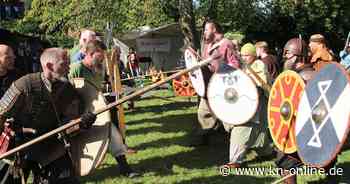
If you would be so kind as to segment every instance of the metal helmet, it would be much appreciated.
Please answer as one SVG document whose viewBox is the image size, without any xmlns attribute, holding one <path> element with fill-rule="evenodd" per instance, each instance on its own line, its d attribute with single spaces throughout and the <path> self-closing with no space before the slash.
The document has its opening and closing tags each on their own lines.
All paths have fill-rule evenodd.
<svg viewBox="0 0 350 184">
<path fill-rule="evenodd" d="M 303 40 L 299 38 L 292 38 L 285 44 L 284 49 L 283 56 L 288 53 L 291 53 L 296 56 L 306 58 L 308 55 L 308 47 L 304 40 Z"/>
<path fill-rule="evenodd" d="M 303 63 L 305 64 L 309 62 L 308 57 L 308 47 L 306 43 L 302 39 L 298 38 L 292 38 L 285 44 L 283 52 L 284 64 L 284 68 L 287 69 L 296 70 L 296 67 L 297 63 Z M 287 58 L 287 53 L 292 54 L 292 57 Z"/>
</svg>

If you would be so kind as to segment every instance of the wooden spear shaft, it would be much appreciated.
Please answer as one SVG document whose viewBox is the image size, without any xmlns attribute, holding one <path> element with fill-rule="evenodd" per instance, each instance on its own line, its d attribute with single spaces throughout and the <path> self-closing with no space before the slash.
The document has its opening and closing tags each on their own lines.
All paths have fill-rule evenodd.
<svg viewBox="0 0 350 184">
<path fill-rule="evenodd" d="M 252 75 L 260 82 L 262 86 L 261 86 L 263 89 L 269 93 L 271 89 L 271 86 L 262 79 L 248 64 L 247 67 L 247 68 Z"/>
<path fill-rule="evenodd" d="M 130 80 L 141 78 L 149 76 L 154 76 L 152 74 L 148 74 L 148 75 L 137 76 L 128 78 L 121 79 L 121 81 L 125 81 Z M 159 72 L 162 74 L 173 73 L 181 71 L 182 70 L 171 70 L 173 71 Z"/>
<path fill-rule="evenodd" d="M 212 60 L 211 56 L 209 58 L 202 61 L 190 68 L 186 69 L 185 69 L 166 78 L 150 85 L 135 92 L 116 101 L 116 102 L 109 104 L 103 108 L 99 109 L 94 112 L 95 116 L 123 103 L 143 94 L 173 79 L 192 71 L 200 68 L 204 66 L 209 64 Z M 44 134 L 32 140 L 12 149 L 0 155 L 0 160 L 11 155 L 28 147 L 32 145 L 40 142 L 54 135 L 63 131 L 80 123 L 81 122 L 81 118 L 77 118 L 62 126 Z"/>
</svg>

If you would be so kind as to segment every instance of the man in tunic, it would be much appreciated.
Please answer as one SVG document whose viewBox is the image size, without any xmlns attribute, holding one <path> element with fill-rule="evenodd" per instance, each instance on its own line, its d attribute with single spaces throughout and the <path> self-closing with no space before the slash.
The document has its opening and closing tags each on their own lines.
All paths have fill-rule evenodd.
<svg viewBox="0 0 350 184">
<path fill-rule="evenodd" d="M 68 81 L 66 77 L 69 70 L 69 61 L 66 51 L 60 48 L 51 48 L 44 51 L 40 59 L 43 70 L 43 72 L 39 73 L 28 74 L 14 82 L 4 95 L 0 101 L 0 128 L 2 129 L 7 118 L 14 118 L 14 122 L 11 125 L 15 133 L 15 144 L 19 144 L 31 140 L 64 124 L 64 119 L 77 118 L 67 114 L 67 109 L 73 109 L 79 101 L 79 97 L 74 88 Z M 34 179 L 34 183 L 62 183 L 74 184 L 79 183 L 70 156 L 69 149 L 66 149 L 63 139 L 59 139 L 56 137 L 50 137 L 39 143 L 33 145 L 27 150 L 20 152 L 19 157 L 21 169 L 25 172 L 19 175 L 23 178 L 27 178 L 30 169 L 33 173 Z M 97 116 L 89 112 L 82 116 L 80 126 L 80 128 L 89 128 L 93 124 Z M 24 127 L 32 131 L 24 131 Z M 80 116 L 78 114 L 73 116 Z"/>
<path fill-rule="evenodd" d="M 83 61 L 79 63 L 75 63 L 71 65 L 71 68 L 69 74 L 69 79 L 76 78 L 84 78 L 95 86 L 97 90 L 102 91 L 102 87 L 104 79 L 103 76 L 103 69 L 104 53 L 106 48 L 102 41 L 94 40 L 87 43 L 86 50 L 86 54 Z M 140 175 L 133 171 L 129 165 L 126 159 L 125 155 L 127 152 L 127 147 L 124 143 L 120 131 L 116 128 L 119 126 L 112 123 L 111 129 L 110 142 L 110 149 L 111 153 L 115 158 L 118 163 L 120 172 L 123 175 L 130 177 L 134 177 Z"/>
<path fill-rule="evenodd" d="M 224 166 L 229 167 L 240 167 L 244 160 L 248 149 L 255 149 L 260 157 L 263 158 L 272 154 L 272 148 L 270 145 L 271 141 L 268 136 L 267 119 L 266 114 L 267 98 L 268 94 L 265 93 L 261 87 L 263 86 L 262 82 L 268 84 L 271 82 L 267 68 L 263 61 L 257 59 L 255 46 L 250 43 L 246 43 L 241 49 L 241 55 L 243 62 L 242 66 L 242 70 L 250 76 L 256 84 L 258 88 L 259 101 L 259 105 L 257 110 L 254 116 L 249 121 L 244 124 L 240 125 L 231 125 L 224 122 L 224 126 L 227 131 L 230 132 L 230 141 L 229 162 Z M 262 81 L 258 80 L 251 72 L 248 68 L 249 67 L 258 75 Z"/>
<path fill-rule="evenodd" d="M 311 79 L 316 72 L 313 66 L 314 66 L 310 61 L 308 57 L 308 48 L 305 41 L 301 40 L 298 38 L 292 38 L 286 43 L 284 47 L 283 56 L 284 70 L 292 70 L 296 72 L 303 78 L 306 83 Z M 291 175 L 290 170 L 298 168 L 302 166 L 303 164 L 300 159 L 297 153 L 287 154 L 278 151 L 276 162 L 277 166 L 283 169 L 281 175 L 284 176 Z M 297 183 L 297 175 L 293 175 L 284 180 L 284 184 L 293 184 Z M 338 183 L 339 177 L 327 175 L 326 179 L 326 183 Z M 334 161 L 325 168 L 324 168 L 326 172 L 335 165 L 336 159 Z"/>
<path fill-rule="evenodd" d="M 239 68 L 240 64 L 237 56 L 235 55 L 232 42 L 224 37 L 223 32 L 219 24 L 218 24 L 213 21 L 207 21 L 205 25 L 204 32 L 204 48 L 202 52 L 202 59 L 206 59 L 211 56 L 215 56 L 215 60 L 214 60 L 207 66 L 202 67 L 203 74 L 205 85 L 206 87 L 212 74 L 218 70 L 220 63 L 225 63 L 235 68 Z M 197 141 L 191 145 L 197 146 L 198 145 L 204 145 L 208 144 L 209 132 L 214 129 L 217 128 L 218 124 L 217 119 L 213 115 L 208 106 L 207 98 L 205 93 L 205 97 L 201 97 L 197 113 L 198 117 L 199 127 L 196 129 L 198 130 L 196 134 Z"/>
<path fill-rule="evenodd" d="M 277 60 L 276 56 L 273 55 L 269 53 L 269 47 L 267 42 L 265 41 L 258 41 L 260 42 L 256 42 L 255 45 L 256 49 L 257 57 L 264 62 L 267 67 L 267 69 L 272 80 L 274 80 L 278 75 L 278 70 L 279 72 Z"/>
<path fill-rule="evenodd" d="M 19 71 L 15 69 L 14 65 L 15 61 L 15 56 L 13 51 L 12 48 L 7 45 L 1 44 L 0 45 L 0 97 L 2 97 L 11 84 L 21 76 Z M 1 177 L 3 181 L 9 182 L 14 180 L 13 176 L 9 173 L 11 168 L 9 164 L 5 163 L 4 161 L 0 161 L 0 179 Z M 9 145 L 13 142 L 9 140 Z M 5 142 L 1 143 L 5 146 Z M 5 137 L 5 134 L 0 135 Z"/>
<path fill-rule="evenodd" d="M 315 34 L 310 37 L 309 45 L 310 49 L 311 58 L 310 62 L 313 64 L 313 68 L 317 71 L 318 71 L 323 68 L 322 67 L 328 63 L 336 60 L 331 51 L 327 48 L 326 43 L 326 41 L 323 35 L 319 34 Z"/>
</svg>

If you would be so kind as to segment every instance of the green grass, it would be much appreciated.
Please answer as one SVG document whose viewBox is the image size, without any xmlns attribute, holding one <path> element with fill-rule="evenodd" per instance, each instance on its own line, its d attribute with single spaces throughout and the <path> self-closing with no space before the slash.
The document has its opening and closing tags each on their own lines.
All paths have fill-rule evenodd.
<svg viewBox="0 0 350 184">
<path fill-rule="evenodd" d="M 218 167 L 227 161 L 228 157 L 228 148 L 227 135 L 221 131 L 210 138 L 210 146 L 194 148 L 188 146 L 196 121 L 196 97 L 191 98 L 191 103 L 187 97 L 173 97 L 170 92 L 164 90 L 154 92 L 151 97 L 137 101 L 135 111 L 126 111 L 127 129 L 127 142 L 129 146 L 138 150 L 138 154 L 128 155 L 128 161 L 133 168 L 144 175 L 133 180 L 119 175 L 114 158 L 108 153 L 102 165 L 89 176 L 81 177 L 82 183 L 119 183 L 123 184 L 130 183 L 166 183 L 189 184 L 230 183 L 271 183 L 281 177 L 277 176 L 259 176 L 255 175 L 245 176 L 229 176 L 225 177 L 220 175 Z M 350 181 L 350 151 L 345 151 L 339 157 L 337 166 L 344 169 L 344 174 L 341 181 Z M 248 167 L 275 167 L 273 161 L 258 162 L 254 160 L 255 152 L 248 154 Z M 298 177 L 298 183 L 320 183 L 325 176 L 313 175 L 309 176 Z"/>
</svg>

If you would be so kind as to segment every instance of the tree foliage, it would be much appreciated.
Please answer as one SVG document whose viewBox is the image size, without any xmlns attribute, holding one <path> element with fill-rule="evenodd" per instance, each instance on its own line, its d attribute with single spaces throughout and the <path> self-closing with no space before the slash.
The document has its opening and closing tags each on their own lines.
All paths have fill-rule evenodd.
<svg viewBox="0 0 350 184">
<path fill-rule="evenodd" d="M 159 26 L 171 22 L 171 18 L 163 12 L 161 5 L 157 0 L 106 0 L 102 1 L 94 0 L 33 0 L 31 6 L 30 10 L 26 12 L 24 18 L 16 21 L 16 22 L 9 24 L 11 29 L 27 34 L 34 35 L 44 35 L 45 37 L 49 37 L 53 36 L 59 38 L 63 38 L 70 34 L 78 31 L 84 28 L 90 28 L 104 34 L 107 23 L 109 22 L 115 24 L 114 33 L 122 33 L 136 28 L 140 26 L 148 25 L 153 26 Z"/>
<path fill-rule="evenodd" d="M 195 29 L 202 27 L 204 20 L 208 18 L 213 19 L 220 23 L 226 32 L 239 32 L 244 34 L 246 39 L 251 41 L 258 40 L 266 40 L 276 45 L 281 46 L 290 38 L 301 34 L 306 40 L 312 33 L 321 33 L 325 35 L 333 47 L 342 48 L 350 27 L 350 0 L 194 0 L 183 0 L 182 2 L 192 4 L 192 9 L 189 13 L 193 16 L 193 22 Z M 175 22 L 179 22 L 185 15 L 183 11 L 181 11 L 180 0 L 106 0 L 102 1 L 94 0 L 32 0 L 32 6 L 30 10 L 26 12 L 25 17 L 13 23 L 4 24 L 20 32 L 39 35 L 59 37 L 63 37 L 73 31 L 73 32 L 84 28 L 92 28 L 103 33 L 107 22 L 111 22 L 115 24 L 114 33 L 120 34 L 138 27 L 146 25 L 153 27 Z"/>
</svg>

